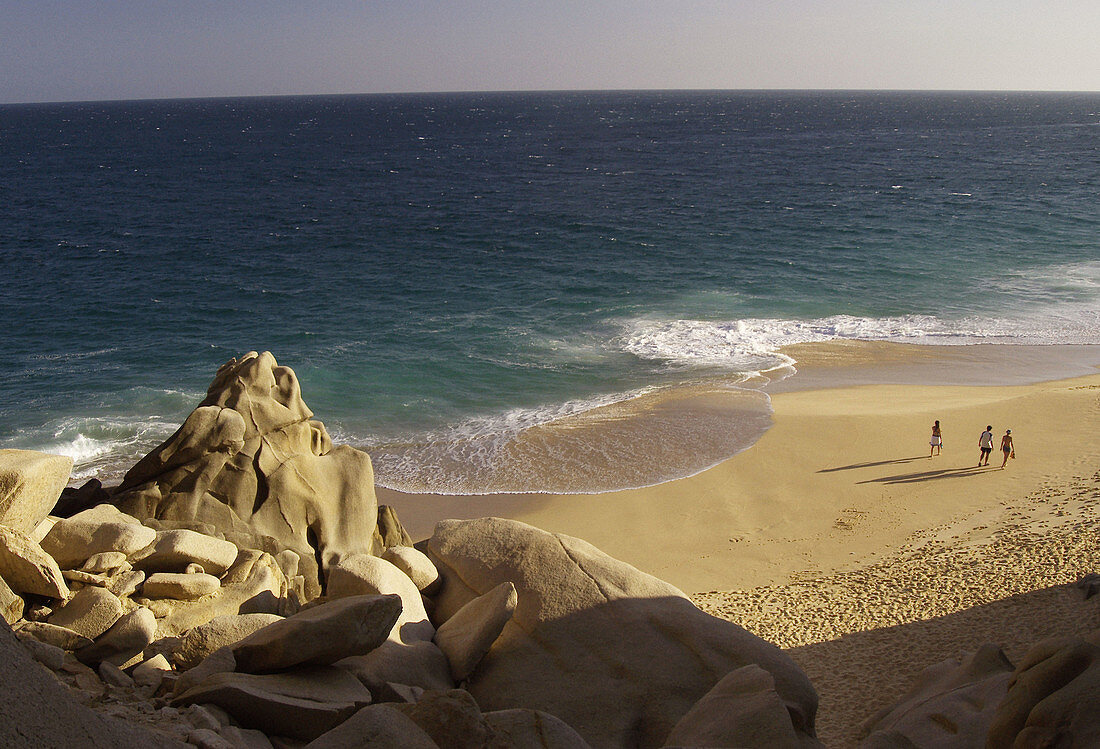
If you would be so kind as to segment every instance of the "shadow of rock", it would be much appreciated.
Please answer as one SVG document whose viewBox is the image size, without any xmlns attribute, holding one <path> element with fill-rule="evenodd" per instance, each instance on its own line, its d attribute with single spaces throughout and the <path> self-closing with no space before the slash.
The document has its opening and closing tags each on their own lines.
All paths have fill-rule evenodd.
<svg viewBox="0 0 1100 749">
<path fill-rule="evenodd" d="M 821 696 L 817 722 L 818 736 L 830 749 L 856 746 L 859 742 L 859 723 L 897 702 L 912 686 L 923 669 L 946 659 L 960 659 L 989 642 L 1001 646 L 1011 661 L 1016 664 L 1034 644 L 1049 637 L 1068 635 L 1083 636 L 1100 626 L 1100 606 L 1096 600 L 1085 601 L 1081 592 L 1070 583 L 1021 594 L 931 619 L 847 634 L 834 640 L 793 648 L 786 651 L 805 671 Z"/>
</svg>

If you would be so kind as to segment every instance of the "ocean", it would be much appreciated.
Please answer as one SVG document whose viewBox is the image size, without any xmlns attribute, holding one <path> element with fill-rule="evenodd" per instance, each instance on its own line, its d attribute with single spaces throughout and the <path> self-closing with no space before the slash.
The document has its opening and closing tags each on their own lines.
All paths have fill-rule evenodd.
<svg viewBox="0 0 1100 749">
<path fill-rule="evenodd" d="M 299 374 L 305 400 L 337 440 L 371 453 L 379 484 L 401 490 L 467 494 L 507 491 L 599 492 L 688 476 L 750 446 L 770 424 L 769 385 L 798 375 L 790 344 L 848 340 L 890 341 L 934 346 L 1100 344 L 1100 94 L 841 92 L 576 92 L 331 96 L 18 105 L 0 105 L 0 447 L 64 452 L 75 457 L 74 483 L 96 475 L 109 484 L 174 429 L 200 400 L 218 365 L 250 350 L 269 350 Z"/>
</svg>

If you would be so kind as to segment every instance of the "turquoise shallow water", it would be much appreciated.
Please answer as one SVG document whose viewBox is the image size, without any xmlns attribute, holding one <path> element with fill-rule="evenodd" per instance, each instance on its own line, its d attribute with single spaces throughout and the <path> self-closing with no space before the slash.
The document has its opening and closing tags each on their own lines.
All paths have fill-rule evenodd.
<svg viewBox="0 0 1100 749">
<path fill-rule="evenodd" d="M 777 351 L 785 344 L 850 338 L 938 345 L 1100 343 L 1100 95 L 1046 94 L 657 92 L 326 97 L 0 106 L 0 263 L 5 277 L 0 335 L 0 446 L 64 451 L 77 457 L 77 476 L 113 476 L 171 432 L 197 402 L 219 363 L 251 349 L 269 349 L 300 374 L 306 400 L 337 438 L 370 450 L 382 484 L 398 488 L 455 492 L 609 489 L 685 476 L 749 445 L 768 424 L 767 397 L 749 388 L 798 366 Z"/>
</svg>

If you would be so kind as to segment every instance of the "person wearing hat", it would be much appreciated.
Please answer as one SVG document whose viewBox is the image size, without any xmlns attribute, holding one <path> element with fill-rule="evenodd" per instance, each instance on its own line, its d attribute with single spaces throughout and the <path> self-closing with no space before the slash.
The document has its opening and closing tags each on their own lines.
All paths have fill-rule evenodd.
<svg viewBox="0 0 1100 749">
<path fill-rule="evenodd" d="M 1013 440 L 1011 434 L 1011 429 L 1007 429 L 1001 441 L 1001 449 L 1004 457 L 1001 468 L 1004 469 L 1010 457 L 1015 458 L 1014 453 Z"/>
</svg>

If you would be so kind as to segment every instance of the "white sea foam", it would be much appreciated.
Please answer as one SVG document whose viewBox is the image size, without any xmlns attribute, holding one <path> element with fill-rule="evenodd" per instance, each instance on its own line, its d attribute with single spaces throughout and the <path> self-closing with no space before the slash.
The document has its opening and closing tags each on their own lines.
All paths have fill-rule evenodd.
<svg viewBox="0 0 1100 749">
<path fill-rule="evenodd" d="M 119 480 L 129 467 L 173 432 L 178 425 L 157 417 L 132 419 L 93 416 L 59 419 L 30 434 L 23 433 L 18 440 L 8 440 L 9 446 L 68 456 L 73 459 L 72 481 L 78 481 L 95 476 L 106 483 Z"/>
<path fill-rule="evenodd" d="M 760 372 L 794 363 L 779 350 L 794 344 L 849 340 L 887 341 L 933 345 L 962 345 L 984 343 L 1040 345 L 1067 344 L 1100 344 L 1100 262 L 1083 262 L 1050 267 L 1044 270 L 1009 272 L 988 281 L 996 293 L 988 314 L 971 314 L 954 317 L 920 314 L 879 317 L 838 315 L 809 319 L 751 318 L 730 320 L 666 319 L 643 317 L 623 321 L 617 344 L 625 351 L 645 360 L 660 361 L 679 366 L 715 366 L 741 372 Z"/>
<path fill-rule="evenodd" d="M 636 319 L 625 322 L 618 344 L 626 351 L 642 359 L 667 362 L 678 366 L 714 366 L 747 373 L 762 373 L 796 363 L 791 357 L 779 352 L 781 348 L 796 344 L 848 340 L 886 341 L 932 345 L 963 345 L 981 343 L 1010 343 L 1034 345 L 1059 344 L 1100 344 L 1100 309 L 1084 305 L 1063 305 L 1048 309 L 1041 317 L 1019 318 L 990 318 L 971 316 L 956 320 L 948 320 L 930 315 L 908 315 L 877 318 L 840 315 L 806 320 L 755 318 L 728 321 Z"/>
</svg>

